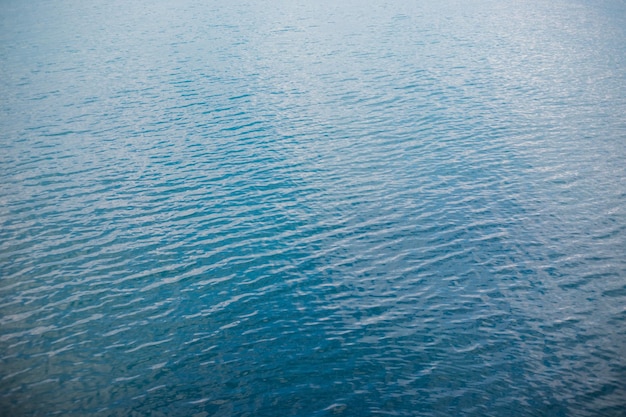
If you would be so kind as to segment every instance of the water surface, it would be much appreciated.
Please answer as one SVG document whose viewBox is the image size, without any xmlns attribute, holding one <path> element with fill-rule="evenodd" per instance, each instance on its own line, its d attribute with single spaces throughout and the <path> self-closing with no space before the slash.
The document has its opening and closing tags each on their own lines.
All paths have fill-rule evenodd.
<svg viewBox="0 0 626 417">
<path fill-rule="evenodd" d="M 619 416 L 626 407 L 626 9 L 618 0 L 424 2 L 400 1 L 144 1 L 6 0 L 0 12 L 0 344 L 0 416 L 327 416 L 456 416 Z"/>
</svg>

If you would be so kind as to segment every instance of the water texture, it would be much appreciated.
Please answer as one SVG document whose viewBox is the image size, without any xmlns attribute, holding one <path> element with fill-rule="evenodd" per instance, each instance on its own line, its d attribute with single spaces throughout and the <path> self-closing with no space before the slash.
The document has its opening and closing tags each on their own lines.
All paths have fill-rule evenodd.
<svg viewBox="0 0 626 417">
<path fill-rule="evenodd" d="M 0 13 L 0 416 L 624 416 L 626 403 L 626 7 L 621 0 L 492 1 L 326 0 L 233 1 L 209 0 L 153 1 L 3 0 Z"/>
</svg>

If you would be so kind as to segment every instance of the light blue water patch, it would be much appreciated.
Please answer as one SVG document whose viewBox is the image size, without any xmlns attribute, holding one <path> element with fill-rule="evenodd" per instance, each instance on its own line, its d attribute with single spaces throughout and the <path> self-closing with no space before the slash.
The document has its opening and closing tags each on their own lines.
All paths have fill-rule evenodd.
<svg viewBox="0 0 626 417">
<path fill-rule="evenodd" d="M 626 8 L 618 1 L 494 2 L 325 1 L 265 2 L 179 1 L 86 3 L 70 0 L 20 2 L 9 0 L 0 11 L 0 147 L 0 415 L 310 416 L 460 416 L 622 416 L 626 397 L 626 181 Z"/>
</svg>

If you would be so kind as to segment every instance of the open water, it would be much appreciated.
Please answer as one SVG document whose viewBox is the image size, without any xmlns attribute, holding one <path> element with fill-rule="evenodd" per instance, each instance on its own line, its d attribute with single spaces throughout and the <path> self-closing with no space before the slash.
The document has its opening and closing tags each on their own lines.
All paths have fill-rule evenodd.
<svg viewBox="0 0 626 417">
<path fill-rule="evenodd" d="M 0 8 L 0 416 L 626 416 L 626 4 L 619 0 L 476 0 L 472 1 L 354 0 L 152 0 L 2 0 Z"/>
</svg>

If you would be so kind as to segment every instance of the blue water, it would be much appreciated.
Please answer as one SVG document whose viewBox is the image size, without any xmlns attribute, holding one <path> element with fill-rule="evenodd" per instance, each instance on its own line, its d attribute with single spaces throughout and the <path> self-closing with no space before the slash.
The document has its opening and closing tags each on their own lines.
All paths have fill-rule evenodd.
<svg viewBox="0 0 626 417">
<path fill-rule="evenodd" d="M 626 407 L 626 4 L 621 0 L 437 1 L 387 0 L 173 1 L 3 0 L 0 13 L 0 416 L 624 416 Z"/>
</svg>

